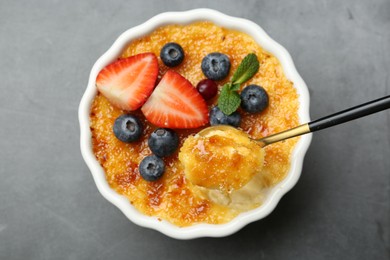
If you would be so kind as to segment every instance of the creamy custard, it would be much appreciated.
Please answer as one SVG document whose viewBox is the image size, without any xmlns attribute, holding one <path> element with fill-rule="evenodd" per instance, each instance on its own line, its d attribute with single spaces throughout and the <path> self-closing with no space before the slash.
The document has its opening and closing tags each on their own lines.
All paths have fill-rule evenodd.
<svg viewBox="0 0 390 260">
<path fill-rule="evenodd" d="M 265 155 L 261 174 L 256 174 L 246 185 L 227 196 L 217 191 L 205 191 L 189 182 L 185 177 L 184 168 L 178 158 L 178 152 L 164 159 L 166 166 L 164 176 L 156 182 L 147 182 L 139 176 L 138 166 L 142 159 L 151 153 L 146 141 L 156 127 L 150 124 L 139 111 L 131 112 L 140 118 L 144 126 L 144 132 L 139 142 L 129 144 L 121 142 L 114 136 L 112 129 L 115 119 L 126 112 L 113 106 L 101 94 L 97 94 L 93 101 L 90 114 L 93 149 L 98 160 L 104 169 L 108 183 L 115 191 L 127 197 L 132 205 L 144 214 L 166 220 L 178 226 L 187 226 L 198 223 L 220 224 L 228 222 L 240 213 L 261 205 L 263 195 L 260 188 L 272 187 L 284 178 L 290 167 L 290 155 L 298 138 L 295 138 L 271 145 L 264 148 Z M 285 76 L 278 60 L 259 46 L 250 36 L 237 31 L 225 29 L 208 22 L 200 22 L 187 25 L 168 25 L 159 28 L 148 35 L 132 41 L 121 56 L 126 57 L 145 52 L 154 52 L 158 57 L 162 46 L 168 42 L 176 42 L 184 48 L 185 60 L 175 70 L 195 85 L 204 78 L 200 66 L 203 57 L 212 52 L 220 52 L 229 56 L 231 63 L 230 75 L 224 80 L 218 82 L 220 87 L 229 80 L 243 58 L 249 53 L 256 53 L 260 63 L 259 72 L 242 87 L 252 84 L 261 85 L 269 94 L 269 107 L 260 114 L 249 114 L 239 110 L 242 117 L 241 129 L 253 138 L 260 138 L 298 125 L 298 95 L 293 85 Z M 201 129 L 177 130 L 180 140 L 180 148 L 188 137 L 197 134 Z M 168 69 L 159 58 L 159 76 L 163 75 Z M 216 104 L 216 97 L 208 102 L 209 108 Z"/>
</svg>

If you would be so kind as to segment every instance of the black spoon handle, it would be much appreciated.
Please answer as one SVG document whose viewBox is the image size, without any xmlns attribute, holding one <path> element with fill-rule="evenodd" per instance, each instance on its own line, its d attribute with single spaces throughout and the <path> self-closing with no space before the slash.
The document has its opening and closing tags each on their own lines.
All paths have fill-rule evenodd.
<svg viewBox="0 0 390 260">
<path fill-rule="evenodd" d="M 362 117 L 384 110 L 390 108 L 390 95 L 356 106 L 336 113 L 313 121 L 308 124 L 311 133 L 320 130 L 343 123 Z"/>
<path fill-rule="evenodd" d="M 273 143 L 288 139 L 293 137 L 302 135 L 320 130 L 356 119 L 362 117 L 384 110 L 390 108 L 390 95 L 382 98 L 371 101 L 333 114 L 313 121 L 308 123 L 303 124 L 294 128 L 289 129 L 282 132 L 271 135 L 257 140 L 262 147 L 266 146 Z"/>
</svg>

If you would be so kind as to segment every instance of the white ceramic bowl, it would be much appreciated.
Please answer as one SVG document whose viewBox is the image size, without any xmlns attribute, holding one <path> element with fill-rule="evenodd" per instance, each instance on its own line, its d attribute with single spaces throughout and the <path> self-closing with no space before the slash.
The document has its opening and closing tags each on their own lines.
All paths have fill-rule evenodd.
<svg viewBox="0 0 390 260">
<path fill-rule="evenodd" d="M 160 221 L 155 217 L 146 216 L 134 208 L 125 197 L 120 195 L 110 188 L 106 180 L 104 171 L 95 157 L 92 148 L 89 114 L 92 101 L 97 92 L 95 85 L 96 78 L 100 70 L 108 64 L 114 61 L 122 52 L 129 42 L 150 33 L 158 27 L 169 24 L 187 24 L 201 20 L 207 20 L 223 27 L 241 31 L 251 36 L 258 44 L 278 58 L 288 79 L 292 81 L 299 95 L 300 108 L 298 114 L 301 123 L 309 122 L 309 96 L 307 87 L 297 71 L 288 52 L 280 45 L 273 40 L 256 24 L 248 20 L 229 16 L 210 9 L 197 9 L 183 12 L 169 12 L 160 14 L 140 25 L 125 31 L 114 43 L 109 50 L 100 57 L 94 65 L 90 74 L 88 86 L 82 98 L 79 108 L 79 119 L 81 131 L 81 149 L 82 155 L 92 174 L 98 189 L 105 198 L 116 206 L 133 222 L 141 226 L 157 230 L 168 236 L 179 239 L 190 239 L 200 237 L 220 237 L 232 234 L 251 222 L 259 220 L 265 217 L 275 208 L 281 197 L 293 187 L 300 177 L 304 156 L 311 141 L 311 133 L 301 137 L 294 150 L 291 159 L 291 169 L 284 180 L 267 191 L 266 198 L 261 206 L 253 210 L 241 214 L 227 224 L 198 224 L 188 227 L 181 228 L 164 221 Z"/>
</svg>

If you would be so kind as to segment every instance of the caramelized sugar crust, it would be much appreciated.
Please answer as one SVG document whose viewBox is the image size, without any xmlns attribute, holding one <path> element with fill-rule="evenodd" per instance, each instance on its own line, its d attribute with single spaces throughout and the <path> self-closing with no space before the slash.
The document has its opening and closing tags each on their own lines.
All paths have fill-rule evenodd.
<svg viewBox="0 0 390 260">
<path fill-rule="evenodd" d="M 147 122 L 140 111 L 131 112 L 140 118 L 144 127 L 144 133 L 139 142 L 127 144 L 117 140 L 113 133 L 112 129 L 115 119 L 125 112 L 112 106 L 101 94 L 97 94 L 93 101 L 90 114 L 93 150 L 96 157 L 104 169 L 109 185 L 120 194 L 126 196 L 134 207 L 144 214 L 166 220 L 178 226 L 187 226 L 197 223 L 208 223 L 215 224 L 226 223 L 238 215 L 240 211 L 228 208 L 196 196 L 191 185 L 185 178 L 183 168 L 178 159 L 178 153 L 180 149 L 173 155 L 164 159 L 166 166 L 166 171 L 163 177 L 155 182 L 146 182 L 140 177 L 138 166 L 142 159 L 151 153 L 146 141 L 156 127 Z M 185 52 L 185 58 L 182 64 L 173 69 L 189 80 L 195 86 L 201 80 L 205 78 L 201 70 L 201 60 L 210 52 L 222 52 L 229 56 L 231 63 L 231 70 L 229 76 L 223 81 L 218 82 L 220 89 L 225 82 L 229 80 L 243 58 L 249 53 L 255 53 L 259 59 L 260 67 L 259 72 L 250 80 L 243 85 L 256 84 L 265 88 L 268 93 L 270 100 L 268 108 L 260 114 L 251 115 L 239 110 L 242 116 L 241 128 L 255 139 L 299 125 L 297 112 L 299 106 L 297 93 L 292 83 L 285 76 L 278 60 L 273 56 L 262 49 L 250 36 L 237 31 L 225 29 L 208 22 L 199 22 L 188 25 L 169 25 L 161 27 L 148 35 L 131 42 L 124 51 L 122 57 L 126 57 L 145 52 L 152 52 L 157 55 L 159 63 L 159 79 L 169 69 L 162 62 L 159 56 L 160 51 L 163 45 L 169 42 L 176 42 L 182 46 Z M 270 187 L 281 181 L 289 170 L 290 156 L 298 138 L 289 140 L 271 145 L 266 147 L 263 168 L 263 183 L 265 187 Z M 203 128 L 187 130 L 177 130 L 180 138 L 180 147 L 188 136 L 198 132 Z M 216 98 L 207 102 L 210 108 L 216 104 Z"/>
</svg>

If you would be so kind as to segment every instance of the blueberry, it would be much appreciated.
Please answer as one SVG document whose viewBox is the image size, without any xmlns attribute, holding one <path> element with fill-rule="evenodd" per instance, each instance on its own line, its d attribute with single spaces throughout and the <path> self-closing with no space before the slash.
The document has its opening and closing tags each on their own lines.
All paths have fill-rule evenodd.
<svg viewBox="0 0 390 260">
<path fill-rule="evenodd" d="M 179 138 L 177 134 L 173 130 L 164 128 L 157 128 L 151 135 L 148 140 L 148 143 L 149 147 L 154 154 L 160 157 L 163 157 L 168 156 L 174 153 L 178 147 L 179 145 Z"/>
<path fill-rule="evenodd" d="M 120 116 L 115 120 L 115 122 L 113 128 L 114 135 L 120 140 L 123 142 L 129 143 L 137 141 L 141 136 L 142 134 L 142 125 L 139 119 L 133 115 L 129 114 L 125 114 Z"/>
<path fill-rule="evenodd" d="M 220 107 L 216 106 L 212 108 L 209 115 L 210 119 L 210 124 L 213 125 L 230 125 L 236 127 L 240 126 L 241 121 L 241 117 L 239 113 L 237 111 L 229 115 L 224 114 L 219 108 Z"/>
<path fill-rule="evenodd" d="M 210 79 L 215 80 L 221 80 L 227 77 L 229 73 L 230 67 L 230 61 L 227 55 L 221 53 L 216 52 L 212 53 L 211 53 L 204 57 L 201 64 L 201 68 L 205 76 Z"/>
<path fill-rule="evenodd" d="M 165 65 L 169 67 L 173 67 L 177 66 L 183 61 L 184 57 L 184 51 L 180 45 L 176 43 L 172 42 L 171 42 L 164 45 L 160 52 L 160 57 Z"/>
<path fill-rule="evenodd" d="M 149 155 L 142 160 L 139 166 L 139 170 L 141 177 L 147 181 L 155 181 L 159 179 L 163 174 L 165 170 L 165 164 L 163 160 L 155 155 Z"/>
<path fill-rule="evenodd" d="M 241 105 L 242 109 L 250 113 L 257 113 L 262 111 L 268 106 L 269 100 L 268 95 L 264 88 L 261 87 L 257 85 L 250 85 L 243 89 L 243 90 L 240 95 L 241 97 Z"/>
</svg>

